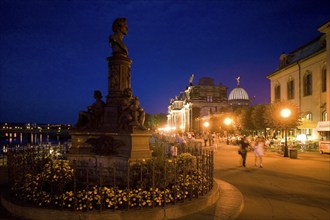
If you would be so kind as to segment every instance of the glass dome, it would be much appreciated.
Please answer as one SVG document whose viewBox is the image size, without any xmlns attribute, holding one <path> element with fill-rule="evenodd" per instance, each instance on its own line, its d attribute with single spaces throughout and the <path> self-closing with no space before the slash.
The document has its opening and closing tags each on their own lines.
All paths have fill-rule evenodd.
<svg viewBox="0 0 330 220">
<path fill-rule="evenodd" d="M 228 100 L 249 100 L 249 97 L 247 93 L 244 89 L 240 87 L 237 87 L 235 88 L 231 91 L 229 95 Z"/>
</svg>

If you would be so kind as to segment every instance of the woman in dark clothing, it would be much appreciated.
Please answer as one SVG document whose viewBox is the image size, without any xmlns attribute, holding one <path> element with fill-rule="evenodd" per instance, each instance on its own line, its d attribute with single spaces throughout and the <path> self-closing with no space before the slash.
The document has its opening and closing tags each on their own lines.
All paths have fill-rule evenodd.
<svg viewBox="0 0 330 220">
<path fill-rule="evenodd" d="M 240 150 L 239 151 L 242 158 L 242 166 L 245 167 L 246 165 L 246 161 L 247 153 L 249 145 L 249 144 L 245 137 L 244 136 L 241 140 L 240 146 Z"/>
</svg>

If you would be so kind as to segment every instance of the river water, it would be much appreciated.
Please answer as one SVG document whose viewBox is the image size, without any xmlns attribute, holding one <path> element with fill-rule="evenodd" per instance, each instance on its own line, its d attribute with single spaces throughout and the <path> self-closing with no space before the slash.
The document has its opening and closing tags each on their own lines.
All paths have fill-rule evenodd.
<svg viewBox="0 0 330 220">
<path fill-rule="evenodd" d="M 19 148 L 22 147 L 29 145 L 47 145 L 45 144 L 57 145 L 65 143 L 69 141 L 70 141 L 70 136 L 67 134 L 55 135 L 54 133 L 53 135 L 41 133 L 3 133 L 1 134 L 0 145 L 0 154 L 2 154 L 7 151 L 8 148 L 13 147 Z"/>
</svg>

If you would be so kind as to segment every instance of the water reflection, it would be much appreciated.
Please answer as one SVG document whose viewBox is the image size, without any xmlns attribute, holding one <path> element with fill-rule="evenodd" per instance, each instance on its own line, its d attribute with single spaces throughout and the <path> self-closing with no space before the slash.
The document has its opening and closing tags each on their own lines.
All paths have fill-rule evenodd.
<svg viewBox="0 0 330 220">
<path fill-rule="evenodd" d="M 9 147 L 16 147 L 31 145 L 41 145 L 45 144 L 54 145 L 58 145 L 63 144 L 63 143 L 68 141 L 70 137 L 67 135 L 61 135 L 57 134 L 49 135 L 51 134 L 33 133 L 4 133 L 1 138 L 0 143 L 0 154 L 6 152 Z"/>
</svg>

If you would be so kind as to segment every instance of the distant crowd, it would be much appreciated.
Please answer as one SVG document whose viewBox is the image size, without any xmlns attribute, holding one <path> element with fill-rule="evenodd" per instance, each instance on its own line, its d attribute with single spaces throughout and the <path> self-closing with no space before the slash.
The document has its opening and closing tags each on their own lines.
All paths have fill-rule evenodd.
<svg viewBox="0 0 330 220">
<path fill-rule="evenodd" d="M 262 157 L 263 153 L 261 148 L 270 146 L 271 142 L 270 140 L 267 140 L 263 137 L 248 137 L 248 138 L 244 136 L 222 135 L 216 132 L 201 132 L 193 133 L 195 132 L 175 133 L 167 133 L 157 132 L 152 135 L 150 142 L 151 146 L 156 142 L 163 142 L 166 154 L 170 155 L 172 157 L 176 157 L 178 154 L 178 148 L 195 146 L 197 145 L 205 147 L 209 147 L 215 151 L 217 151 L 219 146 L 222 144 L 229 145 L 239 145 L 240 149 L 243 153 L 241 155 L 243 160 L 242 165 L 245 166 L 245 160 L 246 156 L 243 148 L 245 148 L 246 152 L 252 150 L 260 156 L 257 157 L 259 161 L 257 165 L 262 167 Z M 246 147 L 244 143 L 248 144 Z"/>
</svg>

